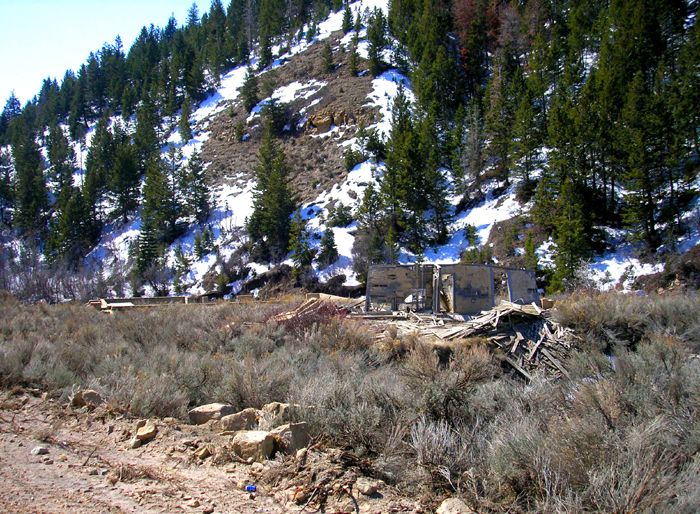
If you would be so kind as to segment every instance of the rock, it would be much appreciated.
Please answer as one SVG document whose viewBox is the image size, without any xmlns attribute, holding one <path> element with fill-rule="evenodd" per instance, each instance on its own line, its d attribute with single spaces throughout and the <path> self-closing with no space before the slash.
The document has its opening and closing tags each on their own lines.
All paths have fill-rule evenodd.
<svg viewBox="0 0 700 514">
<path fill-rule="evenodd" d="M 304 422 L 283 425 L 272 430 L 270 434 L 274 437 L 276 450 L 281 451 L 287 454 L 296 454 L 297 451 L 307 446 L 310 439 L 308 431 L 308 425 Z"/>
<path fill-rule="evenodd" d="M 45 455 L 49 453 L 49 449 L 43 446 L 37 446 L 31 450 L 31 454 L 36 456 L 37 455 Z"/>
<path fill-rule="evenodd" d="M 217 425 L 220 431 L 229 431 L 252 430 L 256 429 L 258 424 L 258 411 L 253 408 L 247 408 L 240 412 L 222 417 Z"/>
<path fill-rule="evenodd" d="M 138 428 L 136 433 L 135 438 L 143 443 L 147 442 L 155 438 L 158 431 L 157 426 L 150 420 L 145 422 Z"/>
<path fill-rule="evenodd" d="M 308 122 L 310 127 L 316 128 L 320 133 L 325 132 L 329 130 L 333 123 L 333 115 L 331 112 L 324 111 L 317 113 L 310 117 Z"/>
<path fill-rule="evenodd" d="M 254 462 L 251 466 L 250 472 L 258 474 L 262 473 L 265 469 L 265 465 L 259 462 Z"/>
<path fill-rule="evenodd" d="M 450 498 L 443 501 L 437 510 L 435 514 L 476 514 L 476 512 L 465 504 L 463 501 L 457 498 Z"/>
<path fill-rule="evenodd" d="M 233 406 L 226 404 L 216 403 L 196 407 L 188 412 L 189 418 L 192 424 L 199 425 L 203 424 L 213 419 L 217 420 L 230 414 L 234 414 L 235 410 Z"/>
<path fill-rule="evenodd" d="M 71 406 L 77 408 L 83 407 L 84 406 L 93 407 L 93 408 L 104 403 L 104 400 L 100 394 L 96 391 L 91 389 L 76 392 L 71 401 Z"/>
<path fill-rule="evenodd" d="M 372 480 L 368 478 L 364 477 L 359 477 L 355 483 L 355 486 L 360 493 L 366 496 L 371 496 L 377 493 L 379 489 L 383 486 L 383 482 L 376 480 Z"/>
<path fill-rule="evenodd" d="M 247 460 L 251 459 L 254 461 L 261 461 L 270 457 L 274 449 L 274 438 L 269 432 L 261 431 L 240 431 L 234 436 L 232 444 L 234 452 L 240 457 Z"/>
<path fill-rule="evenodd" d="M 208 446 L 205 446 L 195 451 L 195 455 L 201 460 L 204 460 L 212 455 L 211 451 Z"/>
<path fill-rule="evenodd" d="M 299 405 L 290 405 L 289 403 L 273 402 L 263 406 L 259 414 L 259 427 L 264 430 L 268 430 L 289 422 L 292 408 L 299 408 Z"/>
<path fill-rule="evenodd" d="M 141 441 L 135 437 L 133 437 L 130 441 L 130 448 L 132 449 L 136 449 L 138 448 L 142 445 L 142 441 Z"/>
</svg>

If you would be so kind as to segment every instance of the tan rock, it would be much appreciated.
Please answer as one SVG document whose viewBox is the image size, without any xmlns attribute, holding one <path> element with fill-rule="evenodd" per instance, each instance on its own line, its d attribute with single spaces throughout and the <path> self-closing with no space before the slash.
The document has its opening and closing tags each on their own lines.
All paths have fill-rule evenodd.
<svg viewBox="0 0 700 514">
<path fill-rule="evenodd" d="M 211 420 L 218 420 L 225 416 L 235 413 L 235 409 L 232 405 L 218 403 L 209 404 L 200 406 L 193 409 L 188 412 L 189 418 L 192 424 L 201 425 Z"/>
<path fill-rule="evenodd" d="M 158 431 L 157 426 L 150 420 L 145 422 L 139 427 L 137 429 L 136 433 L 135 438 L 143 443 L 147 442 L 155 438 Z"/>
<path fill-rule="evenodd" d="M 360 477 L 356 480 L 355 485 L 356 489 L 362 494 L 366 496 L 371 496 L 375 494 L 383 487 L 384 483 L 379 480 L 373 480 L 366 477 Z"/>
<path fill-rule="evenodd" d="M 309 445 L 310 438 L 307 423 L 301 422 L 282 425 L 274 429 L 270 432 L 275 440 L 275 446 L 276 450 L 281 451 L 287 454 L 296 454 L 297 451 Z"/>
<path fill-rule="evenodd" d="M 435 514 L 476 514 L 476 512 L 468 506 L 461 500 L 457 498 L 450 498 L 445 500 L 444 500 L 438 508 Z"/>
<path fill-rule="evenodd" d="M 240 431 L 234 437 L 232 443 L 234 452 L 240 457 L 247 460 L 251 459 L 254 461 L 261 461 L 270 457 L 274 449 L 274 438 L 269 432 L 261 431 Z"/>
<path fill-rule="evenodd" d="M 229 431 L 252 430 L 258 427 L 258 411 L 253 408 L 248 408 L 237 413 L 228 415 L 222 417 L 217 425 L 220 431 Z"/>
<path fill-rule="evenodd" d="M 201 460 L 204 460 L 212 455 L 211 451 L 208 446 L 205 446 L 195 451 L 195 455 Z"/>
<path fill-rule="evenodd" d="M 77 391 L 71 400 L 71 406 L 77 408 L 85 406 L 91 407 L 95 407 L 104 403 L 104 400 L 100 394 L 96 391 L 91 389 L 86 389 L 88 390 Z"/>
</svg>

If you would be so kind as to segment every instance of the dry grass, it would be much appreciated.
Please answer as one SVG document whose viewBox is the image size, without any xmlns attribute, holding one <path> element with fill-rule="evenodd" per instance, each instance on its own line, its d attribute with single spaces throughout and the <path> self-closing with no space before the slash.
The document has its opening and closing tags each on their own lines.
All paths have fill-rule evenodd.
<svg viewBox="0 0 700 514">
<path fill-rule="evenodd" d="M 612 295 L 574 296 L 559 303 L 558 319 L 584 334 L 586 341 L 566 362 L 571 378 L 557 381 L 538 376 L 527 386 L 502 375 L 498 361 L 477 341 L 456 350 L 447 360 L 419 341 L 392 337 L 392 344 L 379 344 L 355 322 L 328 314 L 287 327 L 264 320 L 294 304 L 222 305 L 214 307 L 171 307 L 104 317 L 83 306 L 26 306 L 4 298 L 0 328 L 0 379 L 7 389 L 18 384 L 38 386 L 66 399 L 73 385 L 96 388 L 115 406 L 139 416 L 183 416 L 191 406 L 216 401 L 228 402 L 240 409 L 282 400 L 301 405 L 291 417 L 308 421 L 314 440 L 348 451 L 372 465 L 373 473 L 409 494 L 437 499 L 448 491 L 457 492 L 479 511 L 546 512 L 608 511 L 613 512 L 694 512 L 700 507 L 697 478 L 700 467 L 700 359 L 693 355 L 697 346 L 697 298 L 681 297 L 654 299 Z"/>
</svg>

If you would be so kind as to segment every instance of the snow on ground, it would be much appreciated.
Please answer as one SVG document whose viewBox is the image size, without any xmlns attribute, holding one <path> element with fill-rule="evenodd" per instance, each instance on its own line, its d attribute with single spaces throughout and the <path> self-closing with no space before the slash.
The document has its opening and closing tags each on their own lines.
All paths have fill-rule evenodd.
<svg viewBox="0 0 700 514">
<path fill-rule="evenodd" d="M 271 96 L 264 99 L 254 106 L 249 117 L 247 119 L 247 123 L 252 122 L 254 118 L 260 114 L 266 104 L 268 104 L 274 100 L 280 103 L 290 103 L 297 99 L 309 99 L 320 91 L 328 83 L 321 81 L 315 80 L 311 80 L 304 83 L 296 81 L 276 89 Z M 302 109 L 299 113 L 303 113 L 306 109 Z"/>
<path fill-rule="evenodd" d="M 410 82 L 406 77 L 396 70 L 389 70 L 380 75 L 372 81 L 372 90 L 368 97 L 370 101 L 364 106 L 375 107 L 379 107 L 380 111 L 381 119 L 377 124 L 371 126 L 377 129 L 385 138 L 388 137 L 391 129 L 391 110 L 401 85 L 404 89 L 404 93 L 411 104 L 415 103 L 415 97 L 410 87 Z"/>
</svg>

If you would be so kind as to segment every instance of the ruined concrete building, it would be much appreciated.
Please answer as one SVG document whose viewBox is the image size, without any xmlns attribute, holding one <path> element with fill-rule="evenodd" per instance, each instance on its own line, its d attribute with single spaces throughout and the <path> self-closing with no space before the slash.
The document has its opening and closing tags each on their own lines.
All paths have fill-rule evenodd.
<svg viewBox="0 0 700 514">
<path fill-rule="evenodd" d="M 415 264 L 411 265 L 379 265 L 371 266 L 368 273 L 365 311 L 390 310 L 404 310 L 441 312 L 463 314 L 473 314 L 493 308 L 497 299 L 504 299 L 520 304 L 539 303 L 539 294 L 536 284 L 534 271 L 529 270 L 482 265 L 452 264 L 445 265 L 427 264 Z"/>
</svg>

